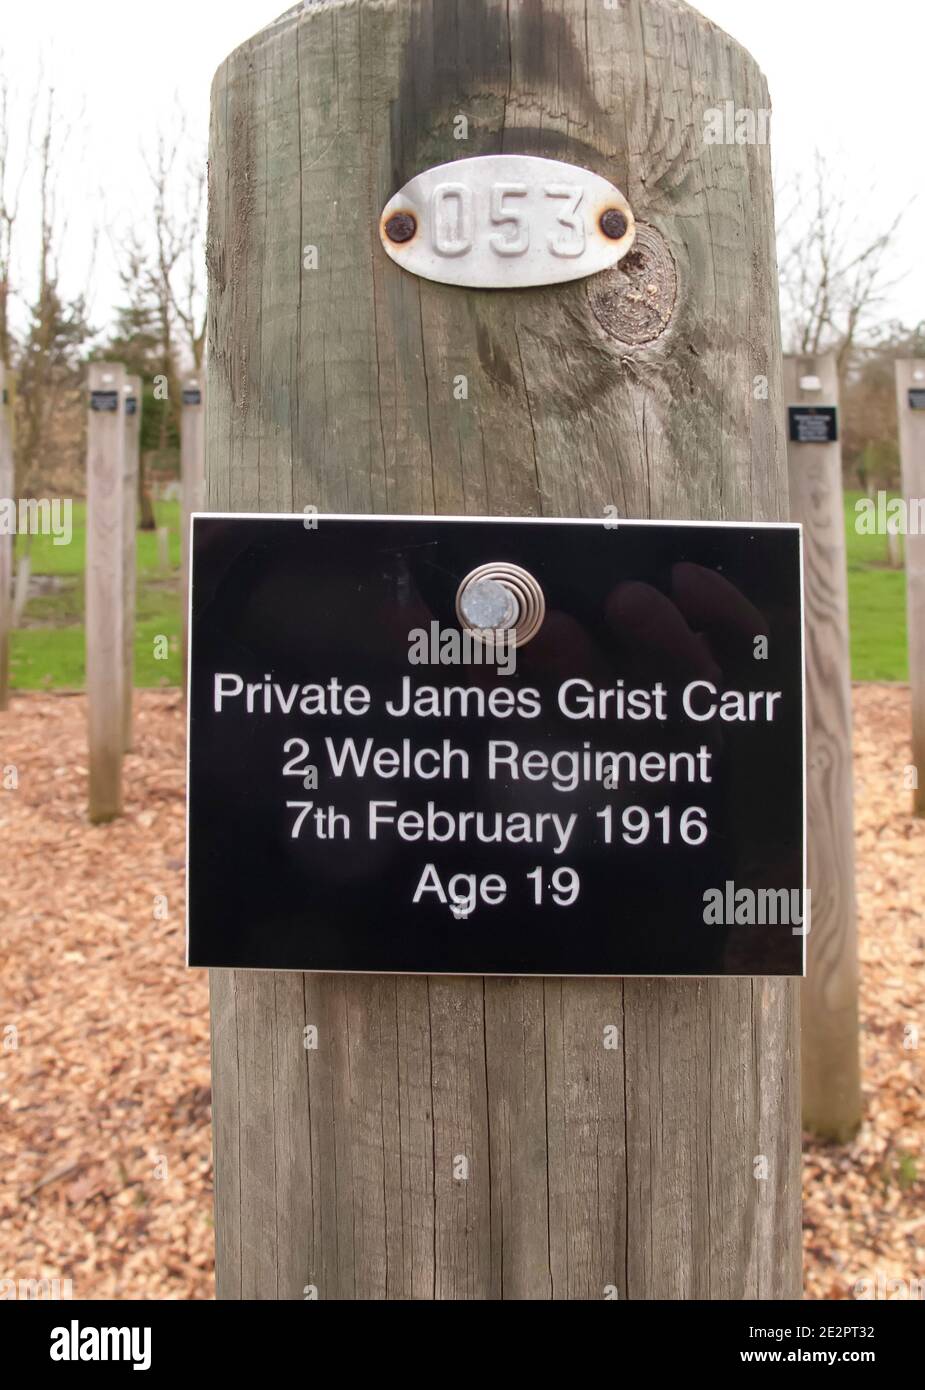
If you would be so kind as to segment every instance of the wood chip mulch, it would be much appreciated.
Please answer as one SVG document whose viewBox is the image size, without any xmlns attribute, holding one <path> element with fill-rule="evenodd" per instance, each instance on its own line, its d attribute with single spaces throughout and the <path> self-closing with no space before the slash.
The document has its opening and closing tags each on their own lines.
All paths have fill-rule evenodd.
<svg viewBox="0 0 925 1390">
<path fill-rule="evenodd" d="M 74 1298 L 210 1298 L 214 1296 L 207 976 L 184 965 L 185 723 L 180 695 L 172 691 L 137 693 L 135 751 L 125 759 L 125 816 L 108 826 L 92 827 L 86 818 L 86 704 L 82 697 L 20 695 L 0 718 L 0 766 L 16 765 L 19 789 L 0 792 L 0 980 L 0 1036 L 9 1023 L 18 1030 L 18 1050 L 0 1050 L 0 1275 L 7 1278 L 71 1278 Z"/>
<path fill-rule="evenodd" d="M 209 1298 L 214 1296 L 207 978 L 183 966 L 184 714 L 178 693 L 147 691 L 136 694 L 136 750 L 126 759 L 126 816 L 107 827 L 91 827 L 86 820 L 86 739 L 83 697 L 18 695 L 0 728 L 0 1279 L 70 1278 L 75 1298 Z M 904 687 L 855 687 L 856 799 L 865 1119 L 857 1138 L 845 1147 L 806 1143 L 804 1170 L 805 1282 L 809 1298 L 852 1298 L 858 1279 L 871 1278 L 874 1297 L 902 1297 L 913 1279 L 925 1280 L 925 1082 L 921 1059 L 925 1043 L 925 821 L 914 821 L 899 770 L 908 762 L 909 694 Z M 19 788 L 4 790 L 4 768 L 15 765 Z M 921 1047 L 910 1047 L 910 1026 L 923 1032 Z"/>
<path fill-rule="evenodd" d="M 819 1299 L 925 1297 L 925 917 L 925 821 L 911 815 L 911 792 L 904 787 L 904 771 L 910 761 L 910 695 L 907 687 L 870 684 L 854 686 L 855 829 L 860 970 L 861 1056 L 864 1120 L 854 1141 L 844 1146 L 804 1142 L 803 1191 L 805 1297 Z"/>
</svg>

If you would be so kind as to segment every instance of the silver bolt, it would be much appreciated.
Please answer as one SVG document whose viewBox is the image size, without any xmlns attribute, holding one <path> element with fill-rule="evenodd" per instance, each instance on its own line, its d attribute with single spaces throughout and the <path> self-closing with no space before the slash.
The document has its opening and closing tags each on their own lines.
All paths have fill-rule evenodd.
<svg viewBox="0 0 925 1390">
<path fill-rule="evenodd" d="M 507 630 L 515 626 L 519 616 L 519 605 L 512 592 L 502 584 L 492 579 L 475 579 L 465 587 L 459 597 L 459 610 L 466 623 L 473 629 L 488 631 Z"/>
<path fill-rule="evenodd" d="M 534 577 L 521 567 L 506 561 L 498 561 L 481 565 L 472 571 L 461 582 L 456 599 L 456 614 L 462 626 L 472 631 L 481 640 L 488 642 L 493 634 L 505 631 L 510 632 L 515 646 L 523 646 L 534 637 L 542 625 L 545 614 L 545 600 L 539 584 Z"/>
</svg>

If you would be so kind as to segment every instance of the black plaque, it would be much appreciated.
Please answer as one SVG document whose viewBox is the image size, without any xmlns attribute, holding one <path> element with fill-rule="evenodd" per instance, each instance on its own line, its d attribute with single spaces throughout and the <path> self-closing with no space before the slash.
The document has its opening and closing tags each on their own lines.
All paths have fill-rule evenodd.
<svg viewBox="0 0 925 1390">
<path fill-rule="evenodd" d="M 183 390 L 182 397 L 183 404 L 187 406 L 197 406 L 202 404 L 202 393 L 200 389 L 187 388 Z"/>
<path fill-rule="evenodd" d="M 925 389 L 919 388 L 910 388 L 908 394 L 908 401 L 910 409 L 915 410 L 925 410 Z"/>
<path fill-rule="evenodd" d="M 119 404 L 119 393 L 115 390 L 92 390 L 90 397 L 90 409 L 95 412 L 114 413 L 118 412 Z"/>
<path fill-rule="evenodd" d="M 800 536 L 798 527 L 498 520 L 197 516 L 193 523 L 190 677 L 188 955 L 190 965 L 292 970 L 524 975 L 795 975 L 803 972 L 803 722 Z M 449 663 L 466 650 L 455 607 L 459 584 L 479 565 L 499 561 L 523 567 L 544 591 L 546 620 L 507 673 L 487 662 Z"/>
<path fill-rule="evenodd" d="M 789 435 L 791 442 L 809 444 L 824 444 L 838 442 L 837 408 L 832 406 L 804 407 L 789 407 Z"/>
<path fill-rule="evenodd" d="M 129 396 L 125 398 L 125 412 L 127 416 L 134 416 L 137 412 L 137 397 L 133 396 Z"/>
</svg>

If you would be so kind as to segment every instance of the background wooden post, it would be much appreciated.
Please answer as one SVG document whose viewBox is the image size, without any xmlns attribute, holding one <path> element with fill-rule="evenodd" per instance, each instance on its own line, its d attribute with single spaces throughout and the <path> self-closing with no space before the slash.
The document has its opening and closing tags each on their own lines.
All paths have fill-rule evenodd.
<svg viewBox="0 0 925 1390">
<path fill-rule="evenodd" d="M 87 477 L 86 635 L 86 673 L 89 732 L 89 817 L 92 822 L 107 822 L 122 813 L 122 761 L 124 726 L 123 563 L 123 486 L 125 442 L 124 401 L 125 370 L 123 365 L 97 362 L 89 365 L 90 402 L 94 392 L 116 393 L 116 410 L 88 410 Z"/>
<path fill-rule="evenodd" d="M 170 572 L 170 558 L 169 527 L 161 526 L 156 529 L 156 537 L 158 560 L 158 569 L 160 574 L 166 577 Z"/>
<path fill-rule="evenodd" d="M 12 625 L 12 572 L 13 534 L 0 534 L 0 711 L 8 709 L 10 694 L 10 637 Z M 4 363 L 0 360 L 0 500 L 14 500 L 14 475 L 11 426 L 12 398 L 7 370 Z"/>
<path fill-rule="evenodd" d="M 704 143 L 705 110 L 723 103 L 768 108 L 766 85 L 753 59 L 724 34 L 678 0 L 634 0 L 614 8 L 571 0 L 470 0 L 458 7 L 418 0 L 322 1 L 290 12 L 233 53 L 214 79 L 210 152 L 208 502 L 212 510 L 558 515 L 721 518 L 785 518 L 788 510 L 769 148 Z M 797 983 L 777 980 L 548 980 L 334 976 L 212 971 L 212 1013 L 218 1296 L 225 1298 L 370 1298 L 685 1298 L 798 1297 L 801 1286 Z M 460 290 L 411 278 L 378 245 L 377 218 L 387 199 L 413 174 L 449 159 L 502 151 L 554 157 L 595 169 L 622 188 L 642 225 L 630 263 L 587 282 L 511 293 Z M 454 1178 L 455 1156 L 469 1158 L 469 1180 Z M 306 1026 L 318 1027 L 318 1049 L 306 1047 Z M 619 1049 L 603 1045 L 609 1027 L 618 1029 Z"/>
<path fill-rule="evenodd" d="M 142 383 L 139 376 L 127 377 L 124 397 L 125 419 L 125 439 L 123 489 L 123 592 L 124 708 L 123 741 L 124 752 L 131 751 L 133 739 L 133 706 L 135 663 L 136 555 L 141 416 L 142 406 Z"/>
<path fill-rule="evenodd" d="M 205 412 L 203 382 L 197 378 L 189 381 L 184 386 L 181 413 L 181 648 L 185 688 L 187 653 L 187 635 L 189 596 L 189 550 L 190 518 L 193 513 L 203 508 L 205 491 Z"/>
<path fill-rule="evenodd" d="M 856 1132 L 861 1116 L 858 1004 L 858 967 L 853 822 L 852 725 L 846 547 L 841 444 L 788 443 L 791 517 L 803 524 L 806 618 L 808 884 L 811 896 L 810 930 L 807 945 L 807 978 L 802 985 L 802 1085 L 804 1125 L 819 1136 L 844 1140 Z M 837 362 L 830 356 L 784 359 L 784 398 L 788 406 L 839 406 Z M 818 378 L 819 389 L 801 389 L 801 381 Z"/>
<path fill-rule="evenodd" d="M 910 391 L 919 391 L 925 396 L 925 359 L 896 361 L 897 408 L 902 469 L 903 494 L 906 501 L 909 526 L 904 540 L 906 561 L 909 670 L 912 704 L 912 764 L 916 770 L 916 786 L 913 792 L 913 808 L 916 816 L 925 816 L 925 533 L 913 523 L 925 506 L 925 409 L 910 409 Z"/>
</svg>

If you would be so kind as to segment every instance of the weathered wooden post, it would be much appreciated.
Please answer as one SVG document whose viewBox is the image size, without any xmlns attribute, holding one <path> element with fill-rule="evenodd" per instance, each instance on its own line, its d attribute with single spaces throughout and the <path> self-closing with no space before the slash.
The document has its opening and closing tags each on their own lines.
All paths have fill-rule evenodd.
<svg viewBox="0 0 925 1390">
<path fill-rule="evenodd" d="M 8 708 L 10 693 L 10 634 L 12 626 L 12 569 L 13 539 L 12 528 L 0 525 L 0 712 Z M 12 404 L 5 364 L 0 360 L 0 505 L 14 503 L 14 476 L 11 423 Z"/>
<path fill-rule="evenodd" d="M 158 569 L 160 574 L 166 577 L 170 571 L 170 560 L 169 527 L 161 526 L 156 529 L 156 537 L 158 560 Z"/>
<path fill-rule="evenodd" d="M 123 588 L 124 708 L 123 741 L 124 751 L 131 751 L 133 739 L 133 708 L 135 657 L 136 557 L 137 509 L 140 450 L 140 436 L 142 401 L 142 383 L 139 376 L 128 377 L 124 392 L 125 442 L 123 488 Z"/>
<path fill-rule="evenodd" d="M 567 0 L 543 3 L 324 0 L 293 9 L 235 52 L 216 74 L 212 105 L 207 493 L 210 510 L 600 516 L 782 519 L 788 511 L 769 148 L 762 143 L 709 143 L 704 134 L 710 107 L 769 107 L 761 71 L 730 38 L 678 0 L 637 0 L 614 7 Z M 773 1298 L 800 1294 L 798 1030 L 797 984 L 784 979 L 533 979 L 279 974 L 216 969 L 211 975 L 218 1293 L 221 1298 L 607 1298 Z M 391 263 L 379 241 L 379 212 L 407 180 L 440 162 L 504 151 L 550 157 L 603 173 L 626 194 L 638 222 L 635 250 L 619 268 L 577 283 L 511 291 L 459 289 L 413 277 Z M 508 200 L 496 214 L 514 232 L 518 205 Z M 470 1177 L 460 1182 L 453 1160 L 464 1155 Z"/>
<path fill-rule="evenodd" d="M 852 729 L 847 571 L 841 451 L 838 435 L 838 377 L 835 357 L 784 359 L 784 390 L 788 416 L 791 516 L 804 526 L 807 713 L 807 860 L 811 913 L 807 952 L 807 977 L 802 986 L 802 1060 L 803 1120 L 809 1131 L 841 1141 L 853 1134 L 861 1119 L 858 1004 L 858 967 L 853 824 Z"/>
<path fill-rule="evenodd" d="M 202 385 L 198 378 L 187 382 L 183 388 L 181 418 L 181 594 L 182 633 L 181 648 L 185 683 L 187 651 L 187 631 L 189 600 L 189 560 L 190 516 L 203 507 L 205 480 L 205 422 Z"/>
<path fill-rule="evenodd" d="M 124 406 L 125 368 L 120 364 L 96 362 L 90 364 L 87 443 L 86 670 L 89 737 L 89 818 L 95 823 L 110 821 L 121 813 L 125 659 L 123 639 L 124 626 L 123 539 L 124 512 L 123 497 L 125 438 Z"/>
<path fill-rule="evenodd" d="M 907 620 L 909 667 L 912 703 L 912 729 L 913 805 L 916 816 L 925 816 L 925 359 L 896 361 L 897 410 L 898 414 L 903 488 L 907 522 L 904 542 L 907 580 Z"/>
</svg>

